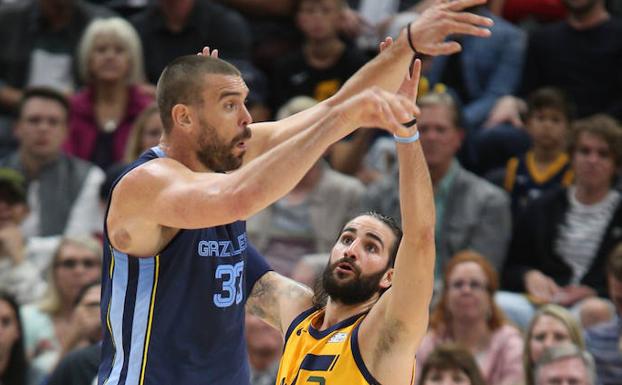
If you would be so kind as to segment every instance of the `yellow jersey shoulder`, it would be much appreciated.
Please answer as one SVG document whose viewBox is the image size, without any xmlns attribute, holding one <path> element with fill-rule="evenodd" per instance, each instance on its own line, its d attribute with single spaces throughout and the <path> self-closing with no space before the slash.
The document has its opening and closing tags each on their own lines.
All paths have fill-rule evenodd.
<svg viewBox="0 0 622 385">
<path fill-rule="evenodd" d="M 324 309 L 309 309 L 298 316 L 289 327 L 285 337 L 285 348 L 281 360 L 277 378 L 277 385 L 380 385 L 371 374 L 365 366 L 361 356 L 358 344 L 358 331 L 361 323 L 367 313 L 361 313 L 340 322 L 325 330 L 318 330 L 324 316 Z"/>
</svg>

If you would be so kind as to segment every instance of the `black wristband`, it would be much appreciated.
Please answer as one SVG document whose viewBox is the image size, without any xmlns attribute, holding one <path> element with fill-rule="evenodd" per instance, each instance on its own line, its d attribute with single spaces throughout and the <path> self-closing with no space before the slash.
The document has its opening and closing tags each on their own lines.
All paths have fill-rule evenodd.
<svg viewBox="0 0 622 385">
<path fill-rule="evenodd" d="M 409 128 L 417 124 L 417 120 L 416 117 L 413 116 L 413 119 L 407 122 L 401 124 L 405 127 Z"/>
</svg>

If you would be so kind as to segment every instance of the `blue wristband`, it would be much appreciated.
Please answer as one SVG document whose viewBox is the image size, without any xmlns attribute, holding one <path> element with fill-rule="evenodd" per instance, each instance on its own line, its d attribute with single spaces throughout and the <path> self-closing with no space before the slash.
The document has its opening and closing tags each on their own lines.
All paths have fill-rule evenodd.
<svg viewBox="0 0 622 385">
<path fill-rule="evenodd" d="M 419 138 L 419 131 L 417 130 L 414 135 L 413 135 L 409 137 L 404 137 L 398 136 L 394 134 L 393 136 L 395 141 L 399 143 L 407 143 L 405 144 L 416 142 Z"/>
</svg>

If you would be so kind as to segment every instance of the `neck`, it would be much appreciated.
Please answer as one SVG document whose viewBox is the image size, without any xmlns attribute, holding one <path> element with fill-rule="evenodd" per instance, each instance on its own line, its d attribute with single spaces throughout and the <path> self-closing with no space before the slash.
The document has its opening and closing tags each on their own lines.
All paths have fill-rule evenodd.
<svg viewBox="0 0 622 385">
<path fill-rule="evenodd" d="M 344 320 L 345 320 L 353 316 L 370 310 L 373 305 L 377 302 L 377 295 L 375 295 L 366 301 L 358 304 L 350 305 L 346 305 L 329 298 L 325 310 L 324 318 L 320 330 L 325 330 Z"/>
<path fill-rule="evenodd" d="M 39 4 L 41 12 L 48 23 L 53 30 L 58 30 L 67 25 L 71 18 L 73 11 L 73 5 L 69 4 L 64 6 L 57 4 L 51 4 L 51 2 L 44 0 L 40 0 Z"/>
<path fill-rule="evenodd" d="M 125 105 L 125 101 L 127 100 L 128 96 L 128 91 L 127 84 L 123 81 L 117 81 L 115 82 L 96 82 L 94 88 L 94 99 L 98 102 L 102 102 L 114 104 L 121 104 Z"/>
<path fill-rule="evenodd" d="M 451 321 L 451 330 L 455 342 L 463 346 L 472 352 L 476 352 L 484 349 L 488 345 L 488 341 L 490 337 L 490 331 L 484 319 L 474 320 L 456 320 Z"/>
<path fill-rule="evenodd" d="M 449 161 L 449 162 L 435 166 L 429 166 L 429 170 L 432 183 L 435 188 L 437 185 L 448 172 L 450 167 L 453 161 Z"/>
<path fill-rule="evenodd" d="M 56 160 L 61 154 L 56 154 L 46 157 L 40 157 L 34 156 L 28 153 L 22 149 L 20 152 L 20 160 L 23 168 L 27 176 L 31 179 L 36 179 L 42 168 L 46 165 Z"/>
<path fill-rule="evenodd" d="M 190 143 L 187 138 L 181 138 L 173 139 L 169 136 L 165 135 L 160 142 L 159 146 L 166 154 L 168 158 L 176 160 L 194 172 L 213 172 L 213 171 L 204 166 L 198 159 L 194 150 L 196 143 Z M 187 142 L 184 144 L 177 143 L 174 145 L 170 145 L 177 140 L 181 140 Z M 175 135 L 175 129 L 170 135 Z"/>
<path fill-rule="evenodd" d="M 312 40 L 308 41 L 304 48 L 305 55 L 310 65 L 315 68 L 326 68 L 335 64 L 345 48 L 345 44 L 337 37 L 333 37 L 321 40 Z"/>
<path fill-rule="evenodd" d="M 543 149 L 538 147 L 534 147 L 533 150 L 534 160 L 539 166 L 540 164 L 547 165 L 555 161 L 559 156 L 563 152 L 561 148 L 557 148 L 552 150 L 548 149 Z"/>
<path fill-rule="evenodd" d="M 575 29 L 579 30 L 583 30 L 591 28 L 597 26 L 601 24 L 610 18 L 610 16 L 605 7 L 603 2 L 597 2 L 591 9 L 585 12 L 581 13 L 573 13 L 568 16 L 568 23 Z"/>
<path fill-rule="evenodd" d="M 610 186 L 602 187 L 595 187 L 579 185 L 575 185 L 576 188 L 575 193 L 575 197 L 580 203 L 588 205 L 595 204 L 600 202 L 606 197 L 610 190 Z"/>
</svg>

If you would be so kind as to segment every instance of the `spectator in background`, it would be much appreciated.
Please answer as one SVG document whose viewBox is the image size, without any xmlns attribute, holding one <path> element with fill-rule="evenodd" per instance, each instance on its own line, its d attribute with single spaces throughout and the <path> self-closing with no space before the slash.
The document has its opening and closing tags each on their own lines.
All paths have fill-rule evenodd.
<svg viewBox="0 0 622 385">
<path fill-rule="evenodd" d="M 489 6 L 492 12 L 507 19 L 510 22 L 522 25 L 535 22 L 543 23 L 563 20 L 567 13 L 562 0 L 489 0 Z"/>
<path fill-rule="evenodd" d="M 506 288 L 517 293 L 503 293 L 497 299 L 508 315 L 521 326 L 526 325 L 533 314 L 534 304 L 555 303 L 579 310 L 586 299 L 597 296 L 605 297 L 607 293 L 605 269 L 606 258 L 618 242 L 622 241 L 622 209 L 620 193 L 613 189 L 614 178 L 622 160 L 622 129 L 612 118 L 601 115 L 574 122 L 570 138 L 569 148 L 575 180 L 574 184 L 568 188 L 558 187 L 530 203 L 516 223 L 505 269 L 503 282 Z"/>
<path fill-rule="evenodd" d="M 275 385 L 283 343 L 283 339 L 279 331 L 263 321 L 258 317 L 251 314 L 246 314 L 245 323 L 245 329 L 247 346 L 251 371 L 251 385 Z"/>
<path fill-rule="evenodd" d="M 0 292 L 0 383 L 4 385 L 40 385 L 44 378 L 44 374 L 29 364 L 24 349 L 24 337 L 22 324 L 20 319 L 19 308 L 16 302 L 12 296 L 4 292 Z"/>
<path fill-rule="evenodd" d="M 607 278 L 609 298 L 615 306 L 616 310 L 616 314 L 610 321 L 588 328 L 585 335 L 587 348 L 594 357 L 600 385 L 610 385 L 619 384 L 622 377 L 622 260 L 622 243 L 619 243 L 611 253 L 608 258 L 607 271 Z"/>
<path fill-rule="evenodd" d="M 96 19 L 86 30 L 79 45 L 78 56 L 80 75 L 87 87 L 70 98 L 70 107 L 69 134 L 64 146 L 66 152 L 93 163 L 104 169 L 123 159 L 125 148 L 133 123 L 142 110 L 152 102 L 153 98 L 142 91 L 139 85 L 144 79 L 144 73 L 141 42 L 131 24 L 120 18 Z"/>
<path fill-rule="evenodd" d="M 457 254 L 450 260 L 445 269 L 443 287 L 439 301 L 430 315 L 430 330 L 423 340 L 417 354 L 417 374 L 421 371 L 421 367 L 426 364 L 428 357 L 434 348 L 440 344 L 451 342 L 461 345 L 478 358 L 478 365 L 488 384 L 503 385 L 515 385 L 523 380 L 523 370 L 520 360 L 523 349 L 523 339 L 518 329 L 505 322 L 503 314 L 494 302 L 494 296 L 499 284 L 496 271 L 483 256 L 471 251 L 464 251 Z"/>
<path fill-rule="evenodd" d="M 102 250 L 100 242 L 93 238 L 64 238 L 59 247 L 49 270 L 48 289 L 44 299 L 38 304 L 27 305 L 22 308 L 22 314 L 24 325 L 24 337 L 27 354 L 33 359 L 33 363 L 37 368 L 49 373 L 55 366 L 64 353 L 88 343 L 91 333 L 85 331 L 84 326 L 88 324 L 93 328 L 100 325 L 99 319 L 94 322 L 83 322 L 84 318 L 74 311 L 77 309 L 77 299 L 84 286 L 98 279 L 101 275 L 101 260 Z M 81 338 L 76 338 L 76 333 L 79 333 Z"/>
<path fill-rule="evenodd" d="M 23 176 L 13 169 L 1 168 L 0 173 L 0 289 L 9 293 L 21 304 L 34 301 L 42 295 L 46 286 L 41 273 L 32 255 L 32 246 L 29 239 L 25 239 L 20 226 L 29 211 L 26 201 L 25 185 Z"/>
<path fill-rule="evenodd" d="M 418 124 L 422 145 L 434 187 L 436 211 L 436 275 L 437 288 L 441 281 L 441 273 L 445 263 L 454 254 L 462 250 L 471 249 L 481 253 L 491 262 L 495 269 L 500 269 L 503 265 L 507 247 L 511 234 L 511 219 L 510 202 L 506 193 L 496 186 L 464 169 L 455 158 L 457 152 L 462 142 L 464 132 L 460 124 L 460 111 L 453 98 L 448 94 L 430 93 L 418 99 L 418 105 L 421 109 Z M 395 218 L 399 221 L 400 215 L 396 168 L 393 173 L 369 187 L 363 198 L 363 209 L 375 211 Z"/>
<path fill-rule="evenodd" d="M 430 70 L 426 74 L 431 84 L 440 83 L 444 84 L 454 91 L 462 107 L 463 127 L 473 134 L 480 129 L 486 120 L 497 99 L 507 94 L 514 94 L 518 89 L 521 77 L 526 47 L 526 35 L 522 30 L 490 12 L 486 5 L 474 7 L 471 11 L 480 15 L 492 18 L 495 23 L 491 30 L 491 37 L 486 39 L 464 36 L 459 39 L 463 49 L 458 53 L 447 56 L 438 56 L 433 58 Z"/>
<path fill-rule="evenodd" d="M 567 19 L 561 22 L 542 26 L 530 34 L 523 77 L 521 95 L 527 95 L 541 87 L 556 87 L 565 92 L 576 105 L 578 118 L 584 118 L 597 113 L 605 113 L 622 120 L 622 77 L 619 70 L 622 66 L 622 39 L 612 38 L 622 35 L 622 21 L 609 15 L 603 0 L 562 0 L 568 12 Z M 507 96 L 500 99 L 488 118 L 486 125 L 491 127 L 506 122 L 518 128 L 523 127 L 522 114 L 527 109 L 523 101 L 513 96 Z M 494 148 L 494 144 L 484 140 L 479 144 L 484 148 Z"/>
<path fill-rule="evenodd" d="M 524 154 L 510 159 L 507 164 L 502 176 L 503 186 L 510 195 L 512 200 L 512 210 L 514 218 L 518 217 L 530 201 L 539 197 L 548 190 L 553 189 L 559 186 L 567 187 L 574 181 L 569 158 L 566 151 L 568 135 L 573 114 L 569 102 L 561 91 L 553 88 L 544 88 L 536 91 L 529 98 L 525 129 L 532 141 L 532 147 Z"/>
<path fill-rule="evenodd" d="M 360 199 L 364 191 L 364 186 L 356 178 L 344 175 L 331 169 L 327 162 L 320 159 L 288 194 L 247 220 L 247 232 L 252 243 L 267 259 L 276 272 L 289 276 L 300 257 L 306 254 L 329 252 L 334 244 L 334 234 L 339 232 L 349 219 L 357 215 L 360 205 Z M 293 98 L 276 114 L 279 120 L 311 107 L 318 102 L 308 97 Z"/>
<path fill-rule="evenodd" d="M 300 49 L 282 58 L 275 63 L 272 79 L 272 88 L 273 108 L 278 109 L 286 102 L 295 96 L 306 95 L 320 101 L 324 100 L 335 94 L 345 81 L 367 62 L 368 58 L 356 48 L 345 44 L 339 37 L 340 16 L 344 6 L 344 0 L 302 0 L 296 3 L 295 18 L 297 27 L 304 34 L 304 40 Z"/>
<path fill-rule="evenodd" d="M 418 385 L 485 385 L 487 384 L 482 375 L 473 356 L 468 350 L 453 344 L 444 344 L 436 347 L 430 354 L 422 368 L 416 374 Z"/>
<path fill-rule="evenodd" d="M 83 287 L 76 301 L 77 305 L 73 317 L 77 319 L 76 323 L 78 327 L 72 330 L 73 338 L 84 339 L 91 343 L 86 347 L 74 349 L 66 354 L 52 373 L 46 385 L 87 385 L 96 384 L 96 379 L 100 356 L 101 344 L 100 300 L 101 292 L 101 284 L 98 280 Z"/>
<path fill-rule="evenodd" d="M 125 150 L 124 163 L 129 164 L 135 160 L 145 151 L 159 144 L 163 131 L 163 126 L 160 118 L 158 106 L 153 104 L 143 110 L 137 117 L 130 131 Z"/>
<path fill-rule="evenodd" d="M 34 236 L 77 235 L 101 231 L 103 220 L 99 210 L 97 197 L 99 187 L 105 177 L 102 170 L 90 163 L 64 154 L 61 148 L 67 134 L 68 112 L 68 102 L 62 94 L 47 88 L 34 88 L 26 91 L 20 104 L 15 134 L 20 144 L 17 150 L 0 160 L 0 167 L 9 167 L 18 170 L 26 177 L 27 187 L 27 200 L 30 211 L 22 226 L 26 238 Z"/>
<path fill-rule="evenodd" d="M 150 83 L 156 84 L 164 67 L 175 58 L 197 52 L 201 47 L 208 46 L 217 48 L 220 52 L 219 56 L 224 59 L 250 60 L 251 36 L 249 28 L 245 20 L 235 11 L 215 3 L 210 0 L 157 0 L 148 5 L 146 9 L 132 17 L 131 21 L 140 36 L 144 50 L 143 52 L 147 78 Z"/>
<path fill-rule="evenodd" d="M 583 337 L 583 330 L 571 313 L 564 308 L 553 304 L 549 304 L 543 306 L 536 312 L 527 329 L 525 337 L 525 346 L 523 354 L 523 361 L 525 377 L 525 385 L 535 385 L 535 372 L 534 374 L 535 363 L 539 361 L 546 349 L 565 343 L 571 343 L 577 346 L 581 349 L 585 349 L 585 345 Z"/>
<path fill-rule="evenodd" d="M 541 358 L 538 362 L 535 369 L 535 381 L 536 385 L 557 385 L 561 384 L 584 385 L 596 385 L 596 377 L 593 360 L 590 354 L 574 345 L 570 344 L 563 344 L 565 345 L 556 346 L 546 350 Z"/>
<path fill-rule="evenodd" d="M 112 12 L 105 8 L 93 5 L 80 0 L 24 0 L 0 7 L 0 39 L 3 45 L 0 55 L 0 157 L 13 149 L 14 145 L 11 141 L 10 126 L 23 95 L 24 89 L 36 86 L 47 86 L 69 94 L 78 87 L 77 73 L 73 65 L 73 56 L 79 39 L 89 22 L 96 17 L 111 16 Z"/>
</svg>

